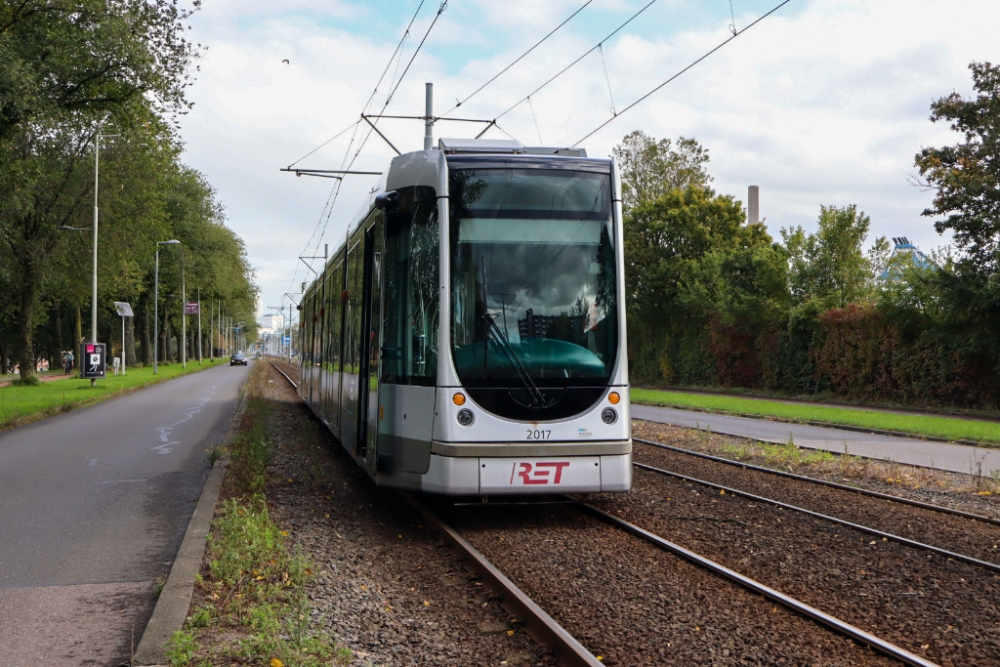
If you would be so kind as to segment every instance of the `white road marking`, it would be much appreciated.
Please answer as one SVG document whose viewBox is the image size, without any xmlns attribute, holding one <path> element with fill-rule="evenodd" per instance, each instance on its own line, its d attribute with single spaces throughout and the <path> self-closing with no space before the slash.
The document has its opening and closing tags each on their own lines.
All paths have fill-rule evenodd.
<svg viewBox="0 0 1000 667">
<path fill-rule="evenodd" d="M 198 403 L 187 412 L 184 417 L 167 426 L 158 427 L 153 429 L 159 433 L 160 441 L 160 445 L 149 448 L 161 455 L 166 455 L 172 452 L 174 446 L 183 442 L 170 440 L 170 435 L 176 427 L 192 419 L 210 402 L 211 398 L 201 398 Z M 210 389 L 209 394 L 213 394 L 216 387 L 214 386 Z"/>
<path fill-rule="evenodd" d="M 87 461 L 87 466 L 90 467 L 95 467 L 100 459 L 95 457 L 96 458 L 88 458 Z"/>
<path fill-rule="evenodd" d="M 130 479 L 128 480 L 113 480 L 95 483 L 97 485 L 102 485 L 124 483 L 138 483 L 147 482 L 147 479 Z"/>
</svg>

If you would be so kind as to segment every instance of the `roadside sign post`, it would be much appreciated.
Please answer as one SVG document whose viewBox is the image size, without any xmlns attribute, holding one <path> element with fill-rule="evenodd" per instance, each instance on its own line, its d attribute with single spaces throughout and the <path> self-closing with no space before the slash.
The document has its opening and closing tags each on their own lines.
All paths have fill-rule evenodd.
<svg viewBox="0 0 1000 667">
<path fill-rule="evenodd" d="M 122 319 L 122 341 L 121 364 L 121 369 L 123 377 L 126 374 L 125 369 L 126 349 L 125 326 L 125 317 L 134 317 L 134 315 L 130 305 L 126 302 L 114 302 L 117 313 Z"/>
<path fill-rule="evenodd" d="M 82 343 L 80 347 L 80 378 L 93 380 L 106 378 L 106 345 L 102 343 Z"/>
</svg>

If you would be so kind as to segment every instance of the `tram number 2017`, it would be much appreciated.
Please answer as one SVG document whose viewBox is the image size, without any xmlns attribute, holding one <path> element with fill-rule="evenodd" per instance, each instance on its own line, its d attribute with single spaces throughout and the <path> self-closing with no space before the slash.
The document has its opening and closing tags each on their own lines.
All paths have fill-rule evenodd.
<svg viewBox="0 0 1000 667">
<path fill-rule="evenodd" d="M 551 430 L 537 430 L 528 429 L 526 432 L 527 436 L 527 440 L 545 440 L 550 438 L 551 434 Z"/>
</svg>

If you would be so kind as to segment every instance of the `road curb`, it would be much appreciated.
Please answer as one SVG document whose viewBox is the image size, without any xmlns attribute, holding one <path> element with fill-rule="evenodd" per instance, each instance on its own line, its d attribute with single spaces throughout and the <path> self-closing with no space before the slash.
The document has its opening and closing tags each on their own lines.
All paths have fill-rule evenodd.
<svg viewBox="0 0 1000 667">
<path fill-rule="evenodd" d="M 134 654 L 132 665 L 166 665 L 165 646 L 176 631 L 182 630 L 190 609 L 196 577 L 204 557 L 206 542 L 228 464 L 228 456 L 215 463 L 208 477 L 164 586 L 158 598 L 152 614 Z M 244 393 L 227 429 L 220 445 L 229 450 L 245 410 L 246 404 Z"/>
</svg>

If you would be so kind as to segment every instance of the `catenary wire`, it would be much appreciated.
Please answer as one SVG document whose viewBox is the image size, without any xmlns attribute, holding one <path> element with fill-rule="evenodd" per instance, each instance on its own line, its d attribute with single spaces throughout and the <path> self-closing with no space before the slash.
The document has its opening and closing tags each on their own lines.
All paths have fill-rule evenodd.
<svg viewBox="0 0 1000 667">
<path fill-rule="evenodd" d="M 411 18 L 403 35 L 400 39 L 395 48 L 368 99 L 363 107 L 363 112 L 367 110 L 374 98 L 385 76 L 398 54 L 399 54 L 413 24 L 426 0 L 421 0 L 416 10 Z M 318 147 L 289 165 L 291 167 L 300 162 L 325 146 L 349 130 L 360 121 L 359 119 L 330 139 L 324 142 Z"/>
<path fill-rule="evenodd" d="M 448 0 L 442 0 L 434 18 L 425 33 L 404 70 L 389 94 L 380 111 L 379 116 L 385 111 L 402 82 L 429 35 L 443 12 L 447 8 Z M 314 247 L 314 253 L 325 236 L 326 230 L 342 186 L 342 180 L 337 180 L 336 189 L 330 205 L 326 210 L 326 217 L 319 236 Z M 379 120 L 376 116 L 368 132 L 361 141 L 356 152 L 346 166 L 342 165 L 342 169 L 349 171 L 358 158 L 371 135 L 374 131 Z M 349 148 L 344 160 L 350 151 Z"/>
<path fill-rule="evenodd" d="M 596 128 L 571 145 L 573 147 L 577 146 L 591 136 L 599 131 L 629 110 L 636 106 L 662 88 L 676 79 L 703 61 L 717 51 L 753 27 L 791 1 L 785 0 L 749 24 L 741 30 L 735 32 L 710 50 L 641 97 L 601 124 Z"/>
<path fill-rule="evenodd" d="M 610 39 L 656 2 L 658 0 L 652 0 L 644 6 L 595 45 L 569 64 L 526 96 L 499 114 L 496 118 L 498 120 L 517 107 L 526 102 L 528 98 L 534 95 L 546 87 L 594 51 L 602 47 L 603 43 Z"/>
<path fill-rule="evenodd" d="M 480 92 L 505 73 L 553 35 L 591 3 L 594 0 L 588 0 L 572 14 L 541 39 L 490 79 L 462 100 L 457 102 L 452 108 L 440 115 L 441 118 L 449 114 Z"/>
<path fill-rule="evenodd" d="M 342 180 L 338 180 L 332 187 L 312 233 L 306 243 L 301 254 L 307 252 L 322 225 L 322 231 L 313 249 L 317 249 L 324 235 L 333 208 L 339 196 Z M 362 109 L 362 115 L 366 112 L 371 104 L 386 74 L 402 48 L 404 41 L 409 35 L 410 31 L 426 0 L 421 0 L 381 74 L 371 94 Z M 341 169 L 343 169 L 352 148 L 357 135 L 357 130 L 361 118 L 343 131 L 338 134 L 336 138 L 353 127 L 354 131 L 341 163 Z M 297 261 L 291 277 L 289 291 L 293 289 L 299 270 Z M 293 166 L 332 141 L 331 139 L 290 165 Z"/>
</svg>

